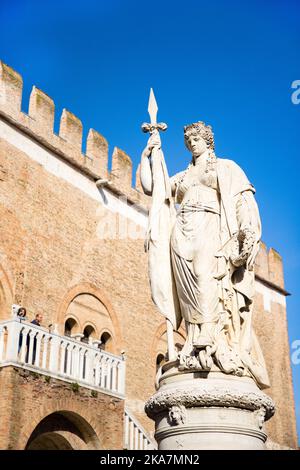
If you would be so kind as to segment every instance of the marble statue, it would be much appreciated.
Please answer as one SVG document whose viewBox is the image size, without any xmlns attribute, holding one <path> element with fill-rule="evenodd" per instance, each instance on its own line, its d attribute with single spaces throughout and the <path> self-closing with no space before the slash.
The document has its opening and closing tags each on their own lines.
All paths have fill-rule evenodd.
<svg viewBox="0 0 300 470">
<path fill-rule="evenodd" d="M 153 301 L 167 320 L 169 362 L 178 360 L 178 370 L 205 371 L 216 370 L 241 377 L 246 376 L 253 378 L 261 389 L 270 385 L 263 356 L 256 336 L 252 327 L 252 316 L 254 293 L 254 262 L 259 249 L 261 234 L 261 223 L 258 209 L 254 196 L 255 190 L 242 169 L 234 161 L 217 157 L 215 153 L 213 132 L 211 127 L 200 121 L 184 127 L 184 138 L 186 146 L 191 153 L 191 162 L 185 170 L 169 177 L 161 146 L 160 132 L 167 128 L 166 124 L 156 122 L 157 106 L 151 89 L 148 112 L 151 118 L 151 124 L 143 124 L 142 129 L 151 135 L 141 157 L 141 181 L 144 192 L 153 197 L 149 217 L 149 225 L 145 246 L 149 256 L 149 275 Z M 173 341 L 173 331 L 178 329 L 183 320 L 186 330 L 186 341 L 181 351 L 177 354 Z"/>
</svg>

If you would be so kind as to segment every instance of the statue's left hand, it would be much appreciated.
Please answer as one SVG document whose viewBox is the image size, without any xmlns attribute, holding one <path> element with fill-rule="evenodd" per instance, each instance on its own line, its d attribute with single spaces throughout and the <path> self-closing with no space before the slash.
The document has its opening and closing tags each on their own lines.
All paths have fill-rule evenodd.
<svg viewBox="0 0 300 470">
<path fill-rule="evenodd" d="M 232 254 L 229 258 L 234 266 L 239 267 L 245 264 L 252 251 L 255 241 L 255 234 L 250 228 L 246 228 L 238 231 L 236 245 L 238 248 L 237 252 Z"/>
</svg>

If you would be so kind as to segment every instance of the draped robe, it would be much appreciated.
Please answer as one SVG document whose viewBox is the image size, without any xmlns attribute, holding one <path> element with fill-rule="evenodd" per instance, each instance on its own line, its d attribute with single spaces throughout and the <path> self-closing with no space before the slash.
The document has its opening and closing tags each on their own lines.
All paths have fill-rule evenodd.
<svg viewBox="0 0 300 470">
<path fill-rule="evenodd" d="M 218 266 L 216 276 L 220 283 L 222 300 L 231 314 L 232 322 L 238 325 L 239 330 L 238 335 L 242 362 L 262 388 L 270 385 L 262 353 L 252 328 L 251 321 L 253 301 L 255 290 L 255 282 L 253 266 L 258 251 L 261 234 L 261 225 L 258 208 L 253 195 L 255 191 L 241 168 L 231 160 L 217 158 L 216 169 L 220 195 L 220 234 L 221 245 L 219 250 L 215 254 Z M 185 313 L 180 307 L 180 292 L 176 287 L 171 257 L 171 236 L 176 220 L 175 202 L 171 193 L 171 184 L 161 149 L 154 148 L 152 153 L 151 166 L 153 182 L 152 197 L 152 205 L 150 210 L 148 234 L 149 240 L 149 274 L 152 298 L 159 310 L 171 323 L 175 331 L 179 328 L 182 318 L 185 318 Z M 230 263 L 231 241 L 241 228 L 242 222 L 239 218 L 239 201 L 242 195 L 251 215 L 251 229 L 255 234 L 254 244 L 246 262 L 243 266 L 236 268 Z M 176 176 L 172 178 L 176 185 Z"/>
</svg>

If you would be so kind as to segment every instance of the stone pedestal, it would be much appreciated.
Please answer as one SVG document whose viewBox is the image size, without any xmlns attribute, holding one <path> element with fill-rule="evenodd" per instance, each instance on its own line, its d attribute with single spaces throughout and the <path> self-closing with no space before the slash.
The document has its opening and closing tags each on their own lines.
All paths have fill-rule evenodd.
<svg viewBox="0 0 300 470">
<path fill-rule="evenodd" d="M 270 397 L 261 391 L 251 377 L 239 377 L 218 372 L 179 372 L 175 364 L 169 364 L 164 367 L 164 372 L 160 379 L 158 392 L 148 400 L 145 406 L 146 414 L 155 421 L 155 436 L 160 450 L 236 449 L 243 449 L 264 450 L 267 436 L 264 430 L 264 422 L 274 414 L 274 404 Z"/>
</svg>

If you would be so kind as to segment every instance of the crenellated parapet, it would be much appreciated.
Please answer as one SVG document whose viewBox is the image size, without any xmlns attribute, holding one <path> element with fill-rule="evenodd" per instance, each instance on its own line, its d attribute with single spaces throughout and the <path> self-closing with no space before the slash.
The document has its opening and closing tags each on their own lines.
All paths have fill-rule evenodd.
<svg viewBox="0 0 300 470">
<path fill-rule="evenodd" d="M 272 284 L 284 292 L 282 293 L 289 294 L 284 291 L 284 283 L 283 264 L 282 259 L 280 255 L 275 249 L 271 248 L 268 250 L 267 246 L 261 241 L 260 249 L 255 262 L 255 270 L 256 276 Z"/>
<path fill-rule="evenodd" d="M 105 178 L 108 176 L 108 143 L 106 139 L 99 133 L 95 129 L 90 129 L 88 135 L 87 140 L 86 155 L 90 162 L 91 166 L 98 166 L 98 169 L 101 176 Z M 97 165 L 94 163 L 97 162 Z"/>
<path fill-rule="evenodd" d="M 82 153 L 83 126 L 79 118 L 64 108 L 60 119 L 59 136 L 54 131 L 55 105 L 53 100 L 45 93 L 34 86 L 30 95 L 28 115 L 21 110 L 23 83 L 21 75 L 7 65 L 0 61 L 0 115 L 8 122 L 54 153 L 77 169 L 96 181 L 100 179 L 107 180 L 106 186 L 114 193 L 127 199 L 130 204 L 136 204 L 147 211 L 149 204 L 149 199 L 142 191 L 137 177 L 136 188 L 132 184 L 132 162 L 130 157 L 122 150 L 116 147 L 113 152 L 112 158 L 111 173 L 108 169 L 109 159 L 108 145 L 107 141 L 100 133 L 93 129 L 89 129 L 86 145 L 86 154 Z"/>
<path fill-rule="evenodd" d="M 112 157 L 112 175 L 113 179 L 119 187 L 125 189 L 123 191 L 130 190 L 131 186 L 132 176 L 132 162 L 129 156 L 122 150 L 115 146 Z"/>
<path fill-rule="evenodd" d="M 37 88 L 38 87 L 33 86 L 32 91 L 30 96 L 29 109 L 29 116 L 37 122 L 39 122 L 42 132 L 46 135 L 50 135 L 53 133 L 54 119 L 55 106 L 53 100 L 47 95 L 42 91 Z"/>
<path fill-rule="evenodd" d="M 23 81 L 21 76 L 15 71 L 7 65 L 0 61 L 0 103 L 1 109 L 3 109 L 11 115 L 11 116 L 18 117 L 21 109 L 22 92 L 23 86 Z"/>
</svg>

